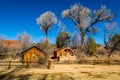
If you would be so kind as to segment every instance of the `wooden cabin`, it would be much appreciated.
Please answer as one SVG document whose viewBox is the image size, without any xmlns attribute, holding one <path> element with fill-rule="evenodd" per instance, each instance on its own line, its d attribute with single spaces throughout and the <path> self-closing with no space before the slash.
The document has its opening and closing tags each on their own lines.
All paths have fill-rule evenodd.
<svg viewBox="0 0 120 80">
<path fill-rule="evenodd" d="M 76 55 L 75 57 L 73 50 L 71 48 L 67 47 L 68 48 L 64 48 L 54 51 L 54 55 L 53 55 L 52 59 L 57 59 L 59 61 L 74 60 L 76 59 Z"/>
<path fill-rule="evenodd" d="M 36 62 L 42 60 L 40 61 L 45 61 L 46 57 L 46 53 L 37 47 L 36 46 L 32 46 L 34 47 L 31 47 L 21 53 L 22 55 L 22 61 L 23 63 L 30 62 Z"/>
</svg>

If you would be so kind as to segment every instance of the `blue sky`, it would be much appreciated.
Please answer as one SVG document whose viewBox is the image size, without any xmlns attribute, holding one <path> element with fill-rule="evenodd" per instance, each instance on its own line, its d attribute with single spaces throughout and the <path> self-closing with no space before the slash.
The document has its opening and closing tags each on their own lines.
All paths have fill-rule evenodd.
<svg viewBox="0 0 120 80">
<path fill-rule="evenodd" d="M 72 5 L 76 3 L 79 3 L 86 7 L 90 8 L 91 10 L 98 9 L 102 6 L 100 5 L 106 5 L 108 9 L 110 9 L 116 14 L 116 18 L 113 20 L 118 23 L 118 26 L 120 26 L 120 1 L 118 0 L 0 0 L 0 35 L 6 35 L 6 39 L 17 39 L 17 34 L 25 31 L 33 37 L 33 41 L 35 42 L 39 42 L 41 38 L 42 39 L 45 39 L 45 34 L 42 30 L 41 32 L 39 25 L 37 25 L 36 20 L 36 18 L 40 16 L 42 14 L 47 11 L 51 11 L 55 13 L 58 19 L 58 22 L 61 22 L 66 25 L 66 31 L 71 32 L 71 35 L 76 30 L 74 26 L 73 22 L 67 19 L 62 19 L 61 12 L 66 9 L 70 8 L 70 5 Z M 50 30 L 48 36 L 49 34 L 49 39 L 51 43 L 54 43 L 59 31 L 59 27 L 58 23 L 57 24 L 53 25 Z M 93 37 L 97 43 L 102 44 L 103 44 L 103 32 L 104 24 L 102 23 L 98 23 L 98 24 L 94 26 L 96 26 L 100 27 L 100 31 L 95 35 Z"/>
</svg>

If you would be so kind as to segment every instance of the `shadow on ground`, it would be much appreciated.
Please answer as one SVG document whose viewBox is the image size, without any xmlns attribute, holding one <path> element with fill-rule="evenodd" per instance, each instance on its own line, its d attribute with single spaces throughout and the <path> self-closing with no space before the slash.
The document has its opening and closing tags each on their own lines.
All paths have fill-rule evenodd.
<svg viewBox="0 0 120 80">
<path fill-rule="evenodd" d="M 16 68 L 14 69 L 9 72 L 2 74 L 0 74 L 0 80 L 15 80 L 13 79 L 22 80 L 29 80 L 29 77 L 32 76 L 28 74 L 26 75 L 21 75 L 17 76 L 13 73 L 18 72 L 22 69 L 20 68 Z"/>
<path fill-rule="evenodd" d="M 68 74 L 60 73 L 56 73 L 52 74 L 43 74 L 36 80 L 76 80 L 75 77 L 71 76 L 73 74 L 71 73 L 70 72 L 68 76 Z M 70 76 L 70 74 L 71 74 L 71 75 Z"/>
</svg>

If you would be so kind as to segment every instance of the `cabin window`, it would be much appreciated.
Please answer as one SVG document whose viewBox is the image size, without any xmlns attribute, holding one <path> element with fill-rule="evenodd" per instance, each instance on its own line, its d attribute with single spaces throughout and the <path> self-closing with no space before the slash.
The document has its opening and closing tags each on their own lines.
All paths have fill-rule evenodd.
<svg viewBox="0 0 120 80">
<path fill-rule="evenodd" d="M 70 51 L 70 49 L 66 49 L 63 51 L 67 52 L 65 51 Z"/>
<path fill-rule="evenodd" d="M 66 52 L 67 50 L 68 49 L 63 50 Z"/>
<path fill-rule="evenodd" d="M 70 49 L 67 50 L 70 51 Z"/>
</svg>

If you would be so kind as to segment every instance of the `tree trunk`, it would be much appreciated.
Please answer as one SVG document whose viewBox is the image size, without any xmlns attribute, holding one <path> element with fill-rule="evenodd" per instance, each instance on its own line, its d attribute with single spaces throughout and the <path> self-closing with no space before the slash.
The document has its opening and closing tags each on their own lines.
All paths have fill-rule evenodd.
<svg viewBox="0 0 120 80">
<path fill-rule="evenodd" d="M 82 28 L 80 28 L 80 32 L 81 40 L 81 48 L 83 49 L 84 48 L 85 36 L 85 35 Z"/>
<path fill-rule="evenodd" d="M 48 30 L 45 31 L 46 35 L 46 40 L 45 41 L 46 47 L 49 47 L 50 43 L 49 45 L 48 34 Z"/>
<path fill-rule="evenodd" d="M 47 53 L 46 56 L 46 60 L 44 61 L 47 61 L 49 57 L 48 51 L 49 49 L 50 43 L 49 45 L 48 34 L 48 30 L 45 31 L 46 35 L 46 39 L 44 43 L 44 48 Z"/>
<path fill-rule="evenodd" d="M 83 35 L 81 35 L 81 47 L 84 48 L 84 46 L 85 36 Z"/>
<path fill-rule="evenodd" d="M 46 42 L 48 39 L 48 31 L 47 30 L 45 31 L 46 35 Z"/>
</svg>

